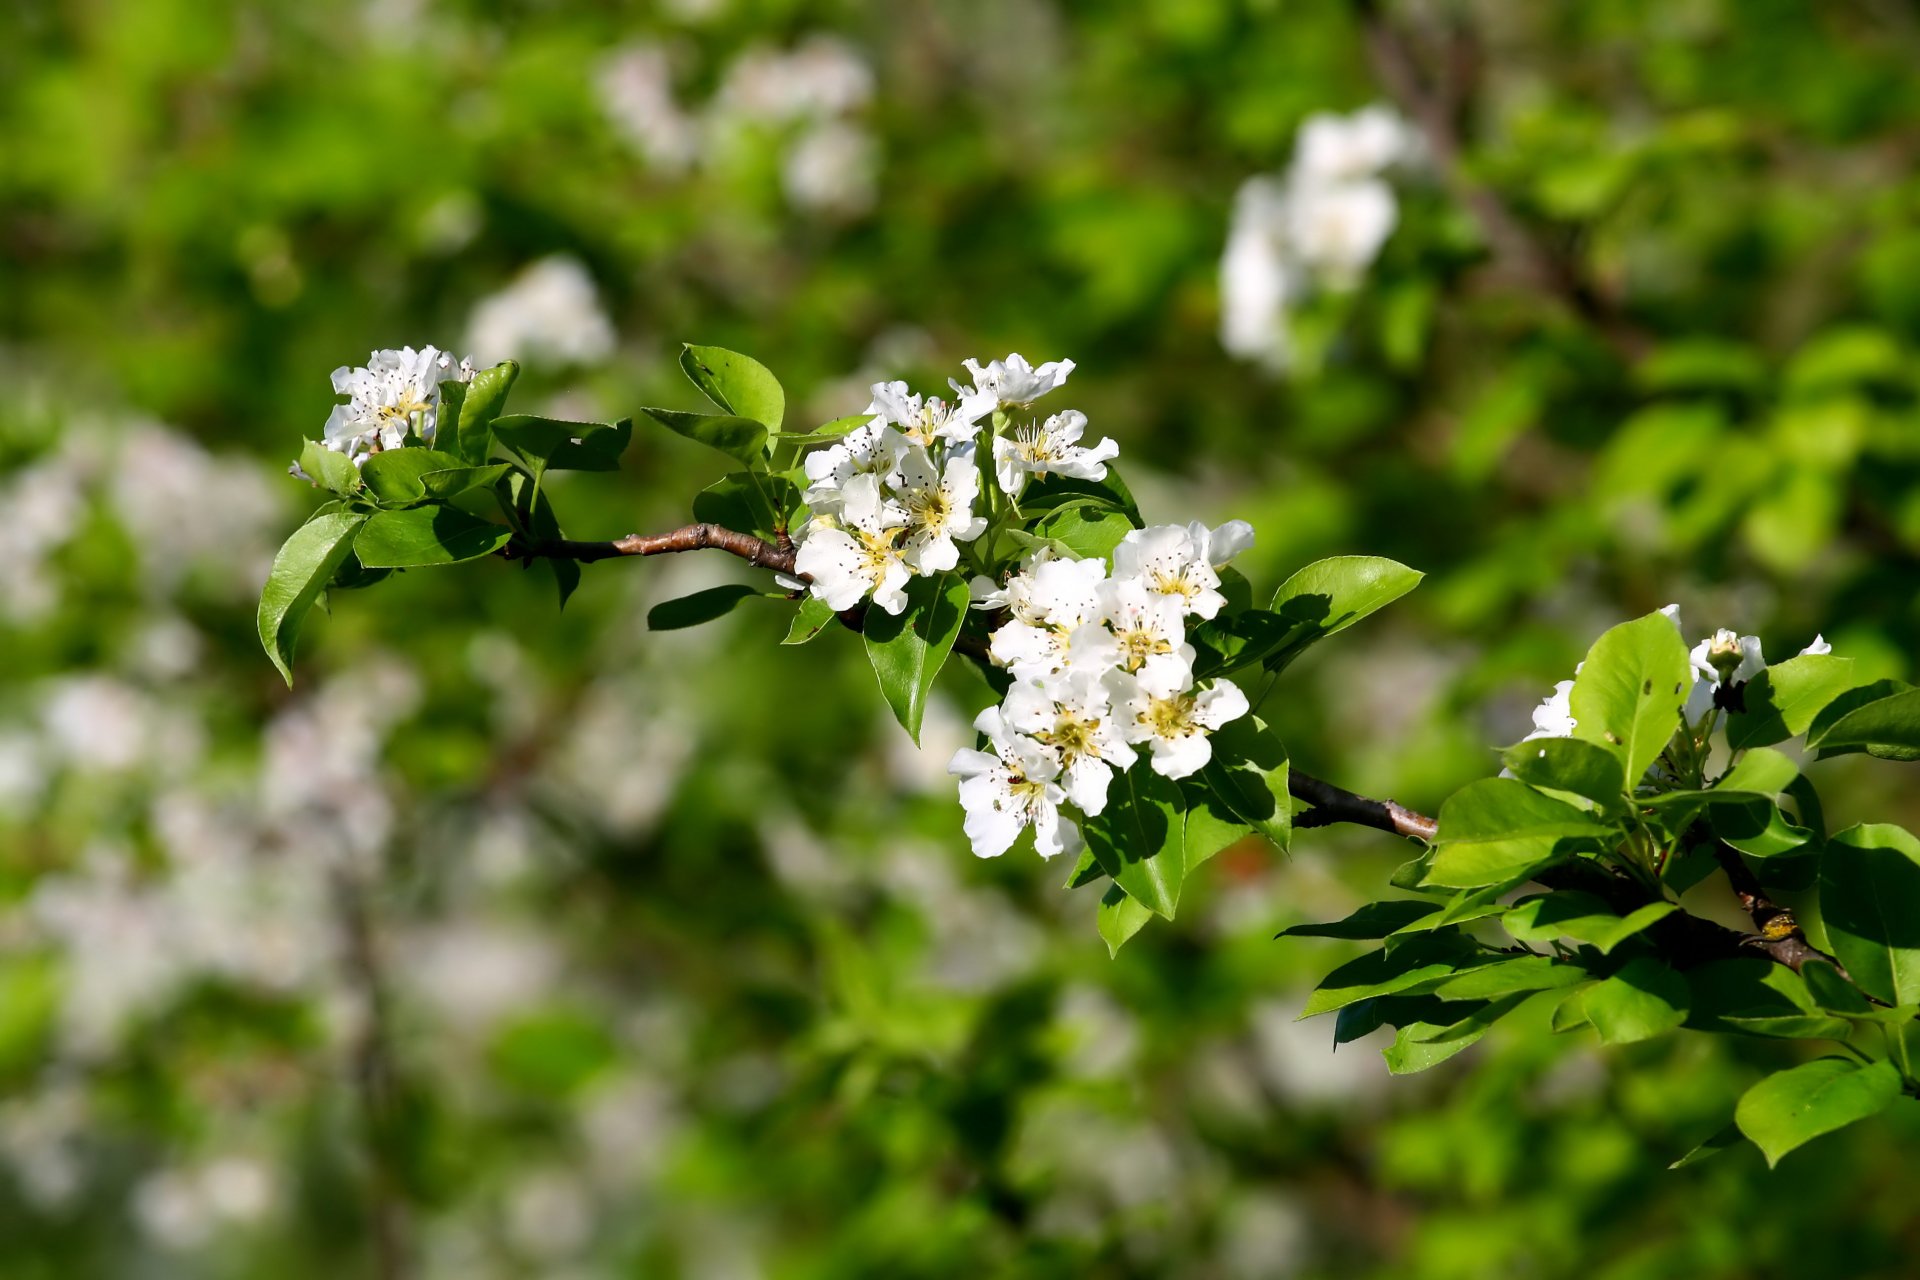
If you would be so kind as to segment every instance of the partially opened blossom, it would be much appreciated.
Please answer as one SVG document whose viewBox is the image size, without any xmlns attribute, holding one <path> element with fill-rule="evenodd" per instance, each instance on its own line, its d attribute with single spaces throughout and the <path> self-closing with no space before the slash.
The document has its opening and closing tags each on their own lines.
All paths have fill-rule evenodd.
<svg viewBox="0 0 1920 1280">
<path fill-rule="evenodd" d="M 1767 668 L 1758 636 L 1741 636 L 1729 629 L 1721 628 L 1713 636 L 1702 640 L 1690 652 L 1690 661 L 1695 671 L 1710 682 L 1732 685 L 1748 682 Z"/>
<path fill-rule="evenodd" d="M 322 444 L 359 462 L 372 452 L 402 447 L 411 432 L 430 445 L 437 430 L 440 382 L 469 380 L 473 372 L 471 361 L 460 361 L 430 345 L 417 350 L 411 347 L 373 351 L 366 367 L 341 366 L 330 375 L 334 391 L 349 398 L 334 407 L 323 427 Z"/>
<path fill-rule="evenodd" d="M 1036 850 L 1045 858 L 1081 846 L 1079 829 L 1059 812 L 1067 797 L 1059 783 L 1060 765 L 1056 755 L 1032 739 L 1016 733 L 1006 725 L 1000 707 L 988 707 L 975 719 L 975 728 L 989 740 L 990 752 L 965 747 L 954 754 L 947 770 L 959 779 L 959 798 L 965 813 L 964 828 L 976 857 L 994 857 L 1005 853 L 1027 827 L 1033 827 Z"/>
<path fill-rule="evenodd" d="M 1031 478 L 1052 475 L 1102 481 L 1108 472 L 1105 463 L 1118 455 L 1118 446 L 1111 438 L 1103 438 L 1093 446 L 1079 445 L 1088 421 L 1082 412 L 1070 410 L 1037 422 L 1015 427 L 1010 433 L 994 439 L 995 476 L 1003 492 L 1018 496 Z"/>
<path fill-rule="evenodd" d="M 957 444 L 971 442 L 978 434 L 980 412 L 966 413 L 958 402 L 909 392 L 905 381 L 873 384 L 872 400 L 865 412 L 880 417 L 911 444 L 930 450 L 940 443 Z"/>
<path fill-rule="evenodd" d="M 910 445 L 900 457 L 893 489 L 906 521 L 900 548 L 903 560 L 918 574 L 938 573 L 954 568 L 958 561 L 957 541 L 972 541 L 985 531 L 988 521 L 972 512 L 979 490 L 979 472 L 971 447 L 956 448 L 946 458 L 943 466 L 937 466 L 924 448 Z"/>
<path fill-rule="evenodd" d="M 898 504 L 882 498 L 877 479 L 871 473 L 854 476 L 840 491 L 839 514 L 815 518 L 796 554 L 795 570 L 811 579 L 810 591 L 836 611 L 848 609 L 869 597 L 887 613 L 897 615 L 906 608 L 905 585 L 912 575 L 897 545 L 907 521 L 906 513 Z"/>
<path fill-rule="evenodd" d="M 1089 817 L 1103 811 L 1114 771 L 1129 768 L 1135 757 L 1115 722 L 1108 691 L 1101 677 L 1089 672 L 1077 672 L 1048 680 L 1017 682 L 1008 692 L 1002 704 L 1006 722 L 1014 731 L 1027 735 L 1053 751 L 1062 765 L 1061 783 L 1069 800 Z"/>
<path fill-rule="evenodd" d="M 1190 667 L 1162 660 L 1147 663 L 1135 674 L 1119 671 L 1110 672 L 1104 680 L 1121 733 L 1130 744 L 1147 745 L 1153 770 L 1172 780 L 1187 777 L 1204 767 L 1213 757 L 1209 734 L 1249 712 L 1248 700 L 1238 687 L 1224 680 L 1195 691 Z"/>
<path fill-rule="evenodd" d="M 974 379 L 972 387 L 962 387 L 956 380 L 949 382 L 960 399 L 963 412 L 977 419 L 996 410 L 1027 407 L 1041 396 L 1063 384 L 1076 365 L 1072 360 L 1048 362 L 1034 368 L 1020 355 L 1016 353 L 984 365 L 970 358 L 962 362 Z"/>
</svg>

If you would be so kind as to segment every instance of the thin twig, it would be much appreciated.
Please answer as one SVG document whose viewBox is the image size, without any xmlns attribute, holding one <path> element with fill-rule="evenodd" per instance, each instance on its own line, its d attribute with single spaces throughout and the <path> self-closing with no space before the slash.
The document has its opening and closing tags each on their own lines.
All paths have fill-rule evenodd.
<svg viewBox="0 0 1920 1280">
<path fill-rule="evenodd" d="M 632 534 L 610 541 L 580 541 L 565 539 L 534 540 L 517 537 L 500 553 L 510 559 L 529 560 L 539 558 L 572 560 L 582 563 L 622 557 L 641 557 L 708 549 L 722 550 L 759 567 L 793 575 L 796 552 L 790 540 L 783 538 L 780 545 L 712 523 L 695 523 L 657 534 Z"/>
<path fill-rule="evenodd" d="M 1851 978 L 1846 969 L 1837 959 L 1812 946 L 1791 910 L 1771 900 L 1758 879 L 1736 850 L 1716 839 L 1713 851 L 1743 909 L 1748 912 L 1758 933 L 1745 943 L 1798 972 L 1809 962 L 1817 960 L 1832 965 L 1842 977 Z"/>
</svg>

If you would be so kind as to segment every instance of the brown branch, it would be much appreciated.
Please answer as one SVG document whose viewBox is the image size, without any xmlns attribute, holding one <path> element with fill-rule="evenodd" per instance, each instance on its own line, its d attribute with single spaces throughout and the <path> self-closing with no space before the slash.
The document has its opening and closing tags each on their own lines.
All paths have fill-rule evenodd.
<svg viewBox="0 0 1920 1280">
<path fill-rule="evenodd" d="M 1623 358 L 1635 359 L 1647 350 L 1648 337 L 1622 314 L 1615 300 L 1603 293 L 1543 231 L 1523 219 L 1498 192 L 1466 171 L 1461 121 L 1480 63 L 1477 49 L 1464 29 L 1455 29 L 1449 50 L 1452 75 L 1439 87 L 1422 71 L 1423 57 L 1406 34 L 1385 13 L 1381 0 L 1354 0 L 1369 58 L 1383 87 L 1422 134 L 1443 184 L 1473 214 L 1496 261 L 1512 274 L 1553 295 L 1596 328 Z"/>
<path fill-rule="evenodd" d="M 1713 851 L 1743 909 L 1747 911 L 1758 933 L 1746 940 L 1746 944 L 1798 972 L 1809 962 L 1817 960 L 1830 964 L 1845 978 L 1851 979 L 1845 967 L 1835 958 L 1812 946 L 1791 910 L 1771 900 L 1758 879 L 1736 850 L 1720 841 L 1715 841 Z"/>
<path fill-rule="evenodd" d="M 1432 841 L 1437 833 L 1436 819 L 1406 808 L 1392 800 L 1381 801 L 1361 796 L 1297 770 L 1289 770 L 1289 791 L 1293 797 L 1312 807 L 1293 818 L 1293 826 L 1300 828 L 1320 827 L 1341 823 L 1351 823 L 1422 841 Z"/>
<path fill-rule="evenodd" d="M 713 523 L 696 523 L 657 534 L 630 534 L 612 541 L 538 540 L 517 537 L 500 553 L 510 559 L 529 560 L 540 558 L 571 560 L 584 563 L 629 556 L 640 557 L 707 549 L 722 550 L 759 567 L 793 575 L 796 553 L 789 539 L 782 538 L 782 546 Z"/>
</svg>

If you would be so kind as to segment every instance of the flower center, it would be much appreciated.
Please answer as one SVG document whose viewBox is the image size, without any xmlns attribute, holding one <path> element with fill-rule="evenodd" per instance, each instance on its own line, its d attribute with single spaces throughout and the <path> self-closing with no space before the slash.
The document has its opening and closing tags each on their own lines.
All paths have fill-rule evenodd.
<svg viewBox="0 0 1920 1280">
<path fill-rule="evenodd" d="M 1166 699 L 1153 699 L 1139 720 L 1148 726 L 1156 737 L 1163 738 L 1185 737 L 1191 734 L 1197 729 L 1192 719 L 1193 701 L 1185 696 Z"/>
<path fill-rule="evenodd" d="M 1088 756 L 1098 758 L 1098 751 L 1093 739 L 1100 727 L 1100 719 L 1082 719 L 1069 711 L 1059 715 L 1054 729 L 1037 735 L 1039 740 L 1058 749 L 1067 757 Z"/>
<path fill-rule="evenodd" d="M 1150 656 L 1172 653 L 1172 647 L 1168 640 L 1145 628 L 1116 629 L 1115 635 L 1122 652 L 1122 666 L 1129 672 L 1139 670 Z"/>
</svg>

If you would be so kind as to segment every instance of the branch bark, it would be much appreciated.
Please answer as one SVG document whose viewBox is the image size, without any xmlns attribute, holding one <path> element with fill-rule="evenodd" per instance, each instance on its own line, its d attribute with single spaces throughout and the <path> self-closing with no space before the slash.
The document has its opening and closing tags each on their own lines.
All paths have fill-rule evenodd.
<svg viewBox="0 0 1920 1280">
<path fill-rule="evenodd" d="M 528 560 L 539 558 L 571 560 L 584 563 L 623 557 L 641 557 L 708 549 L 721 550 L 757 566 L 785 574 L 793 574 L 796 552 L 791 542 L 783 538 L 780 544 L 770 543 L 758 537 L 709 523 L 695 523 L 657 534 L 632 534 L 610 541 L 581 541 L 566 539 L 537 540 L 516 538 L 500 553 L 509 559 Z"/>
<path fill-rule="evenodd" d="M 1714 841 L 1714 853 L 1743 909 L 1747 911 L 1758 933 L 1746 940 L 1748 945 L 1798 972 L 1809 962 L 1817 960 L 1830 964 L 1844 977 L 1850 979 L 1848 972 L 1838 960 L 1812 946 L 1791 910 L 1771 900 L 1757 878 L 1738 852 L 1723 842 Z"/>
</svg>

